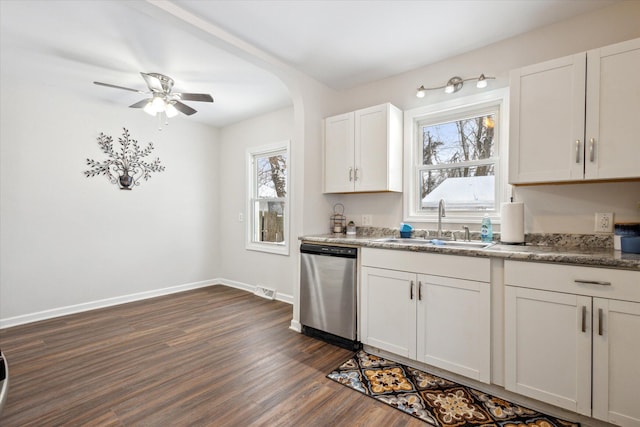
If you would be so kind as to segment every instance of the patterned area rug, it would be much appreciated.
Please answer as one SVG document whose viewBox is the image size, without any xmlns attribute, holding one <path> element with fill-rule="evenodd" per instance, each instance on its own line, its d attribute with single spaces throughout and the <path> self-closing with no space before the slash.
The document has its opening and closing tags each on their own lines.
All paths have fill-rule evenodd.
<svg viewBox="0 0 640 427">
<path fill-rule="evenodd" d="M 518 405 L 479 391 L 395 362 L 372 355 L 360 350 L 355 355 L 329 374 L 328 378 L 378 400 L 435 426 L 455 427 L 462 426 L 486 427 L 493 426 L 505 427 L 516 426 L 547 427 L 579 427 L 580 424 L 561 420 Z"/>
</svg>

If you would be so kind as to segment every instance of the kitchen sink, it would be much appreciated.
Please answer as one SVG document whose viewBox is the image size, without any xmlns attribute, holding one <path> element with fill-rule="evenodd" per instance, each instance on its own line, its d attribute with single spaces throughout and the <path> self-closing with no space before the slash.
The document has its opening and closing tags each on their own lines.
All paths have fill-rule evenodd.
<svg viewBox="0 0 640 427">
<path fill-rule="evenodd" d="M 432 244 L 430 240 L 421 239 L 415 238 L 383 238 L 375 240 L 375 242 L 384 243 L 392 243 L 412 245 L 423 244 Z"/>
<path fill-rule="evenodd" d="M 410 245 L 422 245 L 439 246 L 457 248 L 472 248 L 483 249 L 491 246 L 495 243 L 490 243 L 479 241 L 459 241 L 451 240 L 429 239 L 407 238 L 384 238 L 375 240 L 375 242 L 384 243 L 392 243 Z"/>
</svg>

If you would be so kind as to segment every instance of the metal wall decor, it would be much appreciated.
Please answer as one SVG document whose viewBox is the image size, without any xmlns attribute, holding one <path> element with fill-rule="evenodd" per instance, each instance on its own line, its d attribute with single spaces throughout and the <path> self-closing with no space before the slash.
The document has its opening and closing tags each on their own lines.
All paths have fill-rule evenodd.
<svg viewBox="0 0 640 427">
<path fill-rule="evenodd" d="M 101 132 L 97 139 L 98 144 L 103 152 L 108 155 L 109 159 L 100 162 L 87 158 L 87 164 L 92 169 L 84 171 L 85 177 L 92 177 L 100 175 L 105 175 L 112 184 L 117 184 L 123 190 L 131 190 L 134 185 L 140 185 L 140 179 L 149 180 L 151 172 L 160 172 L 166 170 L 158 157 L 150 163 L 142 159 L 150 155 L 153 149 L 153 145 L 150 141 L 147 147 L 141 150 L 137 141 L 131 138 L 128 130 L 124 127 L 122 137 L 118 139 L 121 147 L 119 151 L 114 151 L 113 142 L 113 138 Z"/>
</svg>

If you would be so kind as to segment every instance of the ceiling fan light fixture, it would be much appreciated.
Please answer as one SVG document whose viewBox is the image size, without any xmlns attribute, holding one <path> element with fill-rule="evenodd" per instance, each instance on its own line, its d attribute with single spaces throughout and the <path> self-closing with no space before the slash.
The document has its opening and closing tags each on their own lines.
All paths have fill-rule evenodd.
<svg viewBox="0 0 640 427">
<path fill-rule="evenodd" d="M 155 116 L 157 113 L 154 111 L 153 106 L 153 102 L 152 100 L 148 100 L 150 101 L 143 107 L 143 111 L 152 116 Z"/>
<path fill-rule="evenodd" d="M 178 111 L 175 107 L 173 102 L 166 102 L 164 108 L 165 113 L 168 119 L 176 116 L 177 114 L 178 116 Z"/>
<path fill-rule="evenodd" d="M 159 113 L 165 110 L 165 100 L 160 96 L 154 96 L 150 106 L 151 110 L 155 113 Z"/>
</svg>

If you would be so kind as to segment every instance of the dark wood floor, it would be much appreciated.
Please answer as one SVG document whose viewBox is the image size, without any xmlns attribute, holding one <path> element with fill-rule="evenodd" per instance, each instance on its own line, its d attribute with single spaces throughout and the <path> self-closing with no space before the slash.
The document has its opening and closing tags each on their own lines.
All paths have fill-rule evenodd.
<svg viewBox="0 0 640 427">
<path fill-rule="evenodd" d="M 80 425 L 121 426 L 373 426 L 425 426 L 418 420 L 325 378 L 326 374 L 347 358 L 351 352 L 288 330 L 292 309 L 289 304 L 263 299 L 242 291 L 222 286 L 206 288 L 0 330 L 0 345 L 9 362 L 11 384 L 7 403 L 0 417 L 1 426 L 76 426 Z"/>
</svg>

